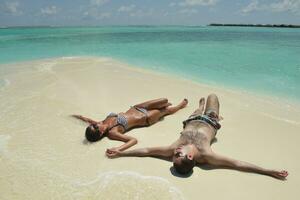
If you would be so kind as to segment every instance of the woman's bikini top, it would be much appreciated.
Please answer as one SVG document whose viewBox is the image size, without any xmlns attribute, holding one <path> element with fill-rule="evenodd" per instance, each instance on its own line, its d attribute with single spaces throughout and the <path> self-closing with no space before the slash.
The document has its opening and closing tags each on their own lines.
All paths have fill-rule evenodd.
<svg viewBox="0 0 300 200">
<path fill-rule="evenodd" d="M 119 125 L 123 127 L 125 131 L 128 129 L 128 121 L 125 116 L 121 114 L 111 113 L 105 118 L 117 117 L 116 118 L 116 124 L 109 128 L 108 130 L 110 130 L 115 127 Z"/>
<path fill-rule="evenodd" d="M 126 132 L 128 129 L 128 122 L 127 118 L 123 115 L 122 114 L 118 114 L 111 112 L 113 113 L 111 113 L 105 118 L 116 117 L 116 124 L 109 128 L 108 131 L 109 131 L 113 128 L 119 125 L 123 127 Z M 138 111 L 142 113 L 146 116 L 146 121 L 147 125 L 151 125 L 150 124 L 148 120 L 148 111 L 146 109 L 138 107 L 133 106 L 133 108 L 134 108 Z"/>
</svg>

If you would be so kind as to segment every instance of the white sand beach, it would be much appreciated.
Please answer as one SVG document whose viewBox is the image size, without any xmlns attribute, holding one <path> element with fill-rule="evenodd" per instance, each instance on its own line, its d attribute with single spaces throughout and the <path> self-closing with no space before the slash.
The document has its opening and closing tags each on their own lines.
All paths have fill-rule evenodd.
<svg viewBox="0 0 300 200">
<path fill-rule="evenodd" d="M 108 58 L 87 57 L 61 58 L 41 60 L 11 64 L 1 67 L 12 71 L 3 71 L 0 78 L 0 200 L 47 199 L 99 199 L 104 200 L 125 199 L 181 199 L 194 200 L 203 198 L 213 200 L 227 199 L 234 200 L 242 199 L 247 200 L 260 199 L 267 200 L 298 199 L 300 195 L 298 184 L 300 180 L 299 142 L 300 138 L 300 104 L 273 97 L 249 94 L 245 92 L 220 87 L 205 85 L 165 74 L 145 70 Z M 138 139 L 138 144 L 132 148 L 164 145 L 168 145 L 177 139 L 182 129 L 182 122 L 197 108 L 199 99 L 211 93 L 216 93 L 221 101 L 220 113 L 224 118 L 221 129 L 217 135 L 217 142 L 212 144 L 215 151 L 224 155 L 256 164 L 266 168 L 288 170 L 290 174 L 285 182 L 266 176 L 223 169 L 208 170 L 196 167 L 190 177 L 182 178 L 173 175 L 169 170 L 173 163 L 153 158 L 130 158 L 108 159 L 105 155 L 105 150 L 122 143 L 105 139 L 93 144 L 86 143 L 84 138 L 85 124 L 69 116 L 78 113 L 101 121 L 108 113 L 126 111 L 131 105 L 155 98 L 166 97 L 175 105 L 185 97 L 190 101 L 186 108 L 150 127 L 131 130 L 128 134 Z"/>
</svg>

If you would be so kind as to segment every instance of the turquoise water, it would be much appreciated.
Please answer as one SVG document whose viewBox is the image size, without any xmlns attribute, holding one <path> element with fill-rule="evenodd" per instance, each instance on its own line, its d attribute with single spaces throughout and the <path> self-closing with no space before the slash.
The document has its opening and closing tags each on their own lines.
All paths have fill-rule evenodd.
<svg viewBox="0 0 300 200">
<path fill-rule="evenodd" d="M 53 57 L 68 56 L 109 56 L 138 66 L 175 74 L 187 78 L 202 82 L 232 87 L 254 92 L 280 96 L 287 96 L 292 99 L 300 100 L 300 29 L 285 29 L 234 27 L 158 27 L 147 26 L 143 27 L 79 27 L 57 28 L 16 28 L 0 29 L 0 63 L 6 63 Z"/>
</svg>

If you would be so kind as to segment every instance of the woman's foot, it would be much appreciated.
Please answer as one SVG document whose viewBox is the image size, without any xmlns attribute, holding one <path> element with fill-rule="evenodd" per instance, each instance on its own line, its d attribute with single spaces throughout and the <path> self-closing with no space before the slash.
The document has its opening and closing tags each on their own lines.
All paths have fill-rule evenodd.
<svg viewBox="0 0 300 200">
<path fill-rule="evenodd" d="M 163 109 L 167 107 L 172 105 L 172 104 L 168 102 L 169 103 L 167 103 L 160 105 L 156 108 L 154 109 L 160 109 L 158 110 Z"/>
<path fill-rule="evenodd" d="M 182 101 L 179 105 L 180 105 L 180 108 L 182 108 L 186 107 L 187 103 L 188 105 L 188 100 L 186 98 L 183 100 Z"/>
<path fill-rule="evenodd" d="M 188 105 L 188 100 L 186 99 L 182 100 L 178 105 L 171 107 L 172 106 L 166 107 L 167 108 L 161 110 L 161 116 L 159 117 L 163 117 L 163 116 L 172 114 L 185 107 L 186 107 L 187 103 Z"/>
</svg>

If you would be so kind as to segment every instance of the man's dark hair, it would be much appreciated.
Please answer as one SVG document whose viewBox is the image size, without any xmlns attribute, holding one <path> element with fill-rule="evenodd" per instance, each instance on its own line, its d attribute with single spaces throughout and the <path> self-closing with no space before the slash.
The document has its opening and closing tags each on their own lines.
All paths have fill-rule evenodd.
<svg viewBox="0 0 300 200">
<path fill-rule="evenodd" d="M 182 158 L 180 163 L 177 163 L 173 162 L 173 167 L 175 168 L 176 172 L 180 173 L 178 174 L 184 174 L 182 175 L 190 173 L 194 166 L 195 166 L 195 162 L 194 160 L 190 160 L 185 156 L 186 157 Z"/>
<path fill-rule="evenodd" d="M 87 127 L 85 133 L 86 139 L 91 142 L 95 142 L 103 138 L 102 137 L 102 136 L 94 129 L 92 125 L 91 125 Z"/>
</svg>

